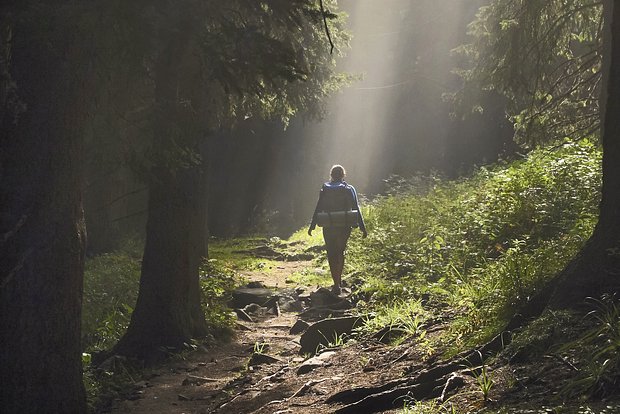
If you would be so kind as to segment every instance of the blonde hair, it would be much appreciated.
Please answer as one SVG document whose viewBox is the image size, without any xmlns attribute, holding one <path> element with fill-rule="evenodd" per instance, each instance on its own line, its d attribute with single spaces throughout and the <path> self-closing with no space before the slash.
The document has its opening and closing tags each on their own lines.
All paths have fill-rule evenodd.
<svg viewBox="0 0 620 414">
<path fill-rule="evenodd" d="M 337 164 L 337 165 L 332 166 L 331 170 L 330 171 L 330 176 L 333 181 L 338 181 L 343 180 L 346 175 L 346 172 L 343 166 Z"/>
</svg>

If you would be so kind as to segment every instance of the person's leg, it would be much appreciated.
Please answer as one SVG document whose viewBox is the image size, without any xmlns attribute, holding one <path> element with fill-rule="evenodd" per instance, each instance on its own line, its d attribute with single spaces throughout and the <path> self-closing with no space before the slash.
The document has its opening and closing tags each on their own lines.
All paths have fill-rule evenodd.
<svg viewBox="0 0 620 414">
<path fill-rule="evenodd" d="M 345 252 L 348 240 L 350 236 L 351 232 L 351 228 L 343 228 L 339 229 L 338 240 L 338 246 L 336 262 L 336 271 L 333 277 L 335 286 L 341 287 L 341 280 L 344 268 L 345 258 Z"/>
<path fill-rule="evenodd" d="M 329 251 L 329 249 L 327 253 L 328 259 L 328 261 L 331 275 L 334 282 L 334 285 L 336 285 L 337 275 L 336 277 L 338 270 L 338 260 L 337 256 L 334 251 Z"/>
<path fill-rule="evenodd" d="M 337 229 L 333 228 L 323 228 L 323 233 L 327 254 L 330 271 L 334 284 L 334 291 L 337 292 L 340 287 L 340 282 L 339 269 L 340 265 L 338 235 Z"/>
<path fill-rule="evenodd" d="M 328 263 L 329 261 L 331 275 L 334 283 L 334 292 L 338 294 L 340 293 L 341 283 L 341 279 L 344 267 L 344 254 L 347 242 L 351 232 L 351 228 L 324 228 L 324 236 L 328 253 Z"/>
</svg>

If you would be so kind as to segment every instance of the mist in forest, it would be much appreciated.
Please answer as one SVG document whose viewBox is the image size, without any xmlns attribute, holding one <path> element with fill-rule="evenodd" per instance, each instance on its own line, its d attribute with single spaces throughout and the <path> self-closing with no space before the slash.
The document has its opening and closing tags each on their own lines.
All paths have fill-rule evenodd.
<svg viewBox="0 0 620 414">
<path fill-rule="evenodd" d="M 339 7 L 349 15 L 349 30 L 352 36 L 351 48 L 339 63 L 340 70 L 356 76 L 357 80 L 330 100 L 326 118 L 319 122 L 295 119 L 284 133 L 280 125 L 250 124 L 244 130 L 214 138 L 212 152 L 213 184 L 211 210 L 211 228 L 214 234 L 234 234 L 261 223 L 292 229 L 297 228 L 310 218 L 322 182 L 328 179 L 329 168 L 334 164 L 343 164 L 347 170 L 348 181 L 362 193 L 371 197 L 386 190 L 385 179 L 394 174 L 404 176 L 435 171 L 452 177 L 470 171 L 472 166 L 496 159 L 512 141 L 512 133 L 499 98 L 493 98 L 483 114 L 464 121 L 451 119 L 451 105 L 443 96 L 458 89 L 461 80 L 452 72 L 459 62 L 452 50 L 467 41 L 467 27 L 484 1 L 458 0 L 391 0 L 379 2 L 371 0 L 342 0 Z M 241 195 L 235 191 L 226 195 L 229 188 L 248 188 Z M 235 156 L 221 156 L 226 152 Z"/>
</svg>

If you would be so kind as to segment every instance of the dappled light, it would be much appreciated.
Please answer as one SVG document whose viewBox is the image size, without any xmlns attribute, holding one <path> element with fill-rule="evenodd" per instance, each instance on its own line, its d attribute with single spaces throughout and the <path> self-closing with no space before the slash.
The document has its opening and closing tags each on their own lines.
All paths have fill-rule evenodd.
<svg viewBox="0 0 620 414">
<path fill-rule="evenodd" d="M 224 414 L 367 414 L 384 412 L 431 414 L 620 413 L 620 140 L 620 5 L 610 0 L 255 0 L 147 2 L 8 0 L 0 8 L 0 413 Z"/>
</svg>

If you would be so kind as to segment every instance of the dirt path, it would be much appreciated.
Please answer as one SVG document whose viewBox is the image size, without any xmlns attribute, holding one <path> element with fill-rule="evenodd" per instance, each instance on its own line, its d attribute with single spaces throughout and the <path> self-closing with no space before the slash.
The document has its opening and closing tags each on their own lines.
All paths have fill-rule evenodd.
<svg viewBox="0 0 620 414">
<path fill-rule="evenodd" d="M 308 362 L 308 356 L 300 355 L 300 336 L 290 334 L 290 329 L 300 319 L 307 319 L 294 311 L 252 317 L 253 322 L 239 322 L 234 337 L 229 343 L 192 353 L 183 360 L 170 361 L 157 369 L 146 380 L 136 383 L 134 392 L 128 400 L 116 401 L 110 412 L 134 414 L 283 414 L 293 413 L 323 414 L 335 412 L 339 407 L 325 402 L 330 395 L 357 387 L 382 385 L 432 366 L 439 361 L 440 355 L 431 356 L 413 339 L 405 340 L 400 346 L 388 346 L 368 338 L 359 342 L 351 340 L 342 346 L 327 350 L 319 355 L 323 360 L 310 369 L 302 369 Z M 300 287 L 290 283 L 290 275 L 315 267 L 310 261 L 283 261 L 264 271 L 246 272 L 243 276 L 250 281 L 259 282 L 268 287 L 283 289 Z M 505 404 L 513 407 L 503 412 L 518 413 L 549 413 L 543 406 L 549 393 L 548 385 L 541 381 L 542 385 L 525 387 L 504 399 Z M 457 412 L 493 412 L 484 410 L 485 405 L 474 378 L 465 376 L 457 403 L 462 409 Z M 536 371 L 540 376 L 540 367 L 499 367 L 490 374 L 497 383 L 492 392 L 493 399 L 507 389 L 520 372 Z M 566 413 L 594 412 L 598 413 L 619 412 L 618 405 L 611 407 L 605 402 L 602 410 L 583 411 L 580 406 L 566 407 Z M 549 373 L 552 379 L 557 367 L 550 366 Z M 314 291 L 317 286 L 306 286 L 307 291 Z M 397 401 L 396 406 L 402 407 L 406 401 Z M 385 411 L 394 414 L 400 410 Z M 561 372 L 556 377 L 564 378 Z"/>
<path fill-rule="evenodd" d="M 323 403 L 327 396 L 337 391 L 363 384 L 375 384 L 399 376 L 407 366 L 394 366 L 394 360 L 399 364 L 405 364 L 409 357 L 403 354 L 405 347 L 388 348 L 381 344 L 363 343 L 351 343 L 332 352 L 322 365 L 308 373 L 301 374 L 297 371 L 306 358 L 299 354 L 299 335 L 292 335 L 288 333 L 298 319 L 297 313 L 282 313 L 278 316 L 268 315 L 253 322 L 240 322 L 231 342 L 212 349 L 195 352 L 184 360 L 168 363 L 154 372 L 148 380 L 136 383 L 136 390 L 130 400 L 119 401 L 114 404 L 113 413 L 149 414 L 164 413 L 178 414 L 203 413 L 330 413 L 336 408 Z M 250 272 L 245 275 L 249 280 L 261 282 L 269 287 L 285 287 L 287 278 L 293 273 L 312 266 L 312 262 L 301 261 L 297 262 L 281 262 L 276 268 L 266 272 Z M 274 358 L 266 364 L 248 365 L 255 352 Z"/>
</svg>

